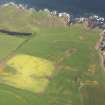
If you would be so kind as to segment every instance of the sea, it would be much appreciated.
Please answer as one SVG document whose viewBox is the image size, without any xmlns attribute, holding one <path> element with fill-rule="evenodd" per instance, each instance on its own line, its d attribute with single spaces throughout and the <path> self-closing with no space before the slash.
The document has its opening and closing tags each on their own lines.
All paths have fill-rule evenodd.
<svg viewBox="0 0 105 105">
<path fill-rule="evenodd" d="M 0 4 L 2 4 L 10 2 L 14 2 L 18 4 L 28 5 L 26 6 L 30 8 L 41 9 L 48 8 L 50 10 L 57 10 L 59 12 L 65 12 L 77 14 L 79 15 L 79 14 L 83 15 L 90 14 L 97 14 L 105 16 L 105 0 L 0 0 Z"/>
</svg>

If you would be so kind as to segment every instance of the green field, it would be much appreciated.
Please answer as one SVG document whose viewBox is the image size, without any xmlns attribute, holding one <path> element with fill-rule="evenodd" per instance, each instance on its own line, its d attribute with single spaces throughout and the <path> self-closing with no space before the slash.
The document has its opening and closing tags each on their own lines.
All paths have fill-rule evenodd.
<svg viewBox="0 0 105 105">
<path fill-rule="evenodd" d="M 56 26 L 56 24 L 48 26 L 46 21 L 44 21 L 44 19 L 48 18 L 47 14 L 43 13 L 44 12 L 40 13 L 34 12 L 36 13 L 31 14 L 31 19 L 30 16 L 27 20 L 30 27 L 30 31 L 25 27 L 21 29 L 19 26 L 19 30 L 22 30 L 26 32 L 26 30 L 30 32 L 31 31 L 33 32 L 33 36 L 25 43 L 26 37 L 20 37 L 4 35 L 5 34 L 0 33 L 0 58 L 2 63 L 1 66 L 5 66 L 6 67 L 3 67 L 4 71 L 9 68 L 7 67 L 7 62 L 10 57 L 8 57 L 10 53 L 10 56 L 14 51 L 15 55 L 24 54 L 48 60 L 54 63 L 55 69 L 51 78 L 46 88 L 43 92 L 32 92 L 27 89 L 22 89 L 17 87 L 6 85 L 6 82 L 2 80 L 3 78 L 2 73 L 1 71 L 0 82 L 1 82 L 0 87 L 0 105 L 99 105 L 103 103 L 103 105 L 105 105 L 105 100 L 104 102 L 105 94 L 104 96 L 105 91 L 104 87 L 105 79 L 105 74 L 100 65 L 100 60 L 98 52 L 95 49 L 96 42 L 99 40 L 99 34 L 101 30 L 97 28 L 91 30 L 86 30 L 82 24 L 73 24 L 72 26 L 68 27 L 60 26 L 61 22 L 60 24 Z M 5 27 L 12 30 L 12 27 L 16 30 L 20 24 L 17 25 L 17 23 L 12 25 L 12 26 L 2 23 L 0 27 Z M 42 26 L 37 24 L 36 19 L 38 21 L 42 19 L 41 17 L 45 17 L 42 22 Z M 15 14 L 11 8 L 5 11 L 7 11 L 8 10 L 10 18 L 11 18 L 11 14 L 9 10 L 12 10 L 12 19 L 14 14 L 15 17 Z M 26 14 L 23 14 L 24 12 L 21 15 L 24 17 L 18 21 L 22 23 L 22 19 L 25 18 Z M 31 20 L 34 15 L 33 21 L 35 18 L 35 23 L 31 22 L 29 24 L 30 18 Z M 100 98 L 98 96 L 99 92 L 97 91 L 102 88 Z M 16 17 L 15 18 L 14 18 L 16 23 L 17 22 Z M 5 15 L 3 15 L 2 14 L 3 20 Z M 22 28 L 25 24 L 24 22 Z M 93 101 L 92 99 L 91 97 L 93 97 Z M 55 21 L 59 22 L 58 20 Z M 6 57 L 8 58 L 7 60 Z"/>
</svg>

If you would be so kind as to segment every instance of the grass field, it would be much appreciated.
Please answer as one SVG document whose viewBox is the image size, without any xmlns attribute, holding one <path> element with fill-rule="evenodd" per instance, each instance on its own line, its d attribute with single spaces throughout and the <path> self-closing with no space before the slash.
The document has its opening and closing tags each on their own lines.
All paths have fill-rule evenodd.
<svg viewBox="0 0 105 105">
<path fill-rule="evenodd" d="M 98 41 L 101 30 L 97 28 L 96 29 L 88 30 L 85 29 L 82 24 L 75 24 L 69 27 L 59 27 L 61 26 L 54 27 L 52 26 L 50 27 L 46 25 L 46 27 L 42 27 L 39 25 L 34 24 L 31 26 L 35 25 L 37 31 L 33 37 L 26 43 L 20 47 L 16 50 L 15 49 L 22 43 L 26 40 L 24 37 L 17 37 L 0 34 L 0 58 L 2 62 L 4 60 L 3 66 L 5 66 L 3 71 L 9 70 L 8 63 L 9 59 L 11 61 L 12 58 L 6 59 L 2 59 L 9 54 L 11 54 L 11 51 L 15 50 L 15 56 L 20 55 L 26 55 L 31 56 L 36 58 L 40 58 L 43 63 L 43 59 L 53 63 L 54 65 L 54 69 L 53 74 L 51 73 L 51 77 L 49 82 L 43 92 L 31 92 L 27 89 L 22 89 L 18 87 L 11 85 L 6 85 L 6 84 L 5 80 L 3 83 L 3 78 L 5 77 L 1 74 L 5 72 L 1 72 L 0 79 L 1 82 L 0 87 L 0 105 L 54 105 L 93 105 L 97 103 L 101 104 L 101 102 L 105 103 L 103 99 L 104 99 L 104 92 L 105 92 L 104 88 L 105 78 L 105 74 L 100 65 L 99 57 L 98 53 L 95 49 L 96 42 Z M 101 99 L 97 96 L 97 97 L 93 99 L 88 97 L 95 97 L 95 95 L 99 94 L 98 90 L 102 87 L 103 88 L 102 92 Z M 24 65 L 28 66 L 29 64 L 25 63 L 21 66 L 24 70 L 19 69 L 22 74 L 27 73 Z M 20 65 L 16 61 L 16 66 L 11 68 L 15 71 L 16 71 L 19 66 Z M 17 78 L 17 82 L 18 81 L 22 80 L 20 75 L 20 77 Z M 41 14 L 34 15 L 39 18 Z M 20 62 L 24 61 L 23 57 L 20 61 Z M 26 59 L 25 59 L 28 63 L 30 61 Z M 44 63 L 43 68 L 47 65 L 45 64 Z M 31 69 L 31 66 L 29 66 L 29 69 Z M 38 73 L 36 70 L 34 73 Z M 45 68 L 48 69 L 48 66 Z M 41 71 L 42 75 L 44 74 Z M 45 74 L 47 73 L 49 72 L 45 72 Z M 7 26 L 10 28 L 12 27 Z M 38 76 L 40 76 L 39 73 Z M 10 77 L 13 78 L 13 76 Z M 43 80 L 42 83 L 43 85 Z"/>
<path fill-rule="evenodd" d="M 84 87 L 81 89 L 81 93 L 82 97 L 81 100 L 83 104 L 84 105 L 90 105 L 88 104 L 93 105 L 98 105 L 102 104 L 105 105 L 105 100 L 104 102 L 105 94 L 105 86 L 103 85 L 100 85 L 96 86 L 90 86 Z"/>
<path fill-rule="evenodd" d="M 0 49 L 1 47 L 0 52 L 0 59 L 2 59 L 6 57 L 9 53 L 17 48 L 25 39 L 24 38 L 14 37 L 10 36 L 0 33 Z"/>
</svg>

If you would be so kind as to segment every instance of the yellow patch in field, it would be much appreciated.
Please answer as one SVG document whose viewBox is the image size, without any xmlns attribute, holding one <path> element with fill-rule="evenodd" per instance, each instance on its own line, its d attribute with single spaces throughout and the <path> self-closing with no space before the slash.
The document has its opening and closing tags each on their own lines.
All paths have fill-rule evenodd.
<svg viewBox="0 0 105 105">
<path fill-rule="evenodd" d="M 29 90 L 35 92 L 43 92 L 48 84 L 49 82 L 48 77 L 52 76 L 54 69 L 53 63 L 45 59 L 39 58 L 40 57 L 35 57 L 27 55 L 18 55 L 14 57 L 7 62 L 7 65 L 11 67 L 16 70 L 16 74 L 12 74 L 12 75 L 10 74 L 6 76 L 3 77 L 3 78 L 6 82 L 6 84 L 13 86 L 17 88 L 19 88 Z"/>
</svg>

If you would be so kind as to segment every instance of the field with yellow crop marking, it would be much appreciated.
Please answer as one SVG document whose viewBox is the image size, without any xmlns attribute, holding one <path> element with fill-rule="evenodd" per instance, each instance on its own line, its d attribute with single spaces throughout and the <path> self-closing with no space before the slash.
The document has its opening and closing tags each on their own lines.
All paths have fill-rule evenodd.
<svg viewBox="0 0 105 105">
<path fill-rule="evenodd" d="M 13 69 L 12 71 L 15 70 L 16 74 L 11 74 L 11 72 L 8 72 L 7 75 L 5 75 L 1 78 L 6 81 L 5 82 L 5 83 L 11 86 L 22 89 L 28 90 L 34 92 L 43 92 L 48 84 L 49 82 L 49 80 L 45 77 L 49 77 L 52 76 L 54 69 L 53 63 L 45 59 L 39 58 L 40 57 L 35 57 L 27 55 L 18 55 L 10 59 L 7 63 L 7 65 Z M 5 74 L 5 72 L 3 73 Z"/>
</svg>

